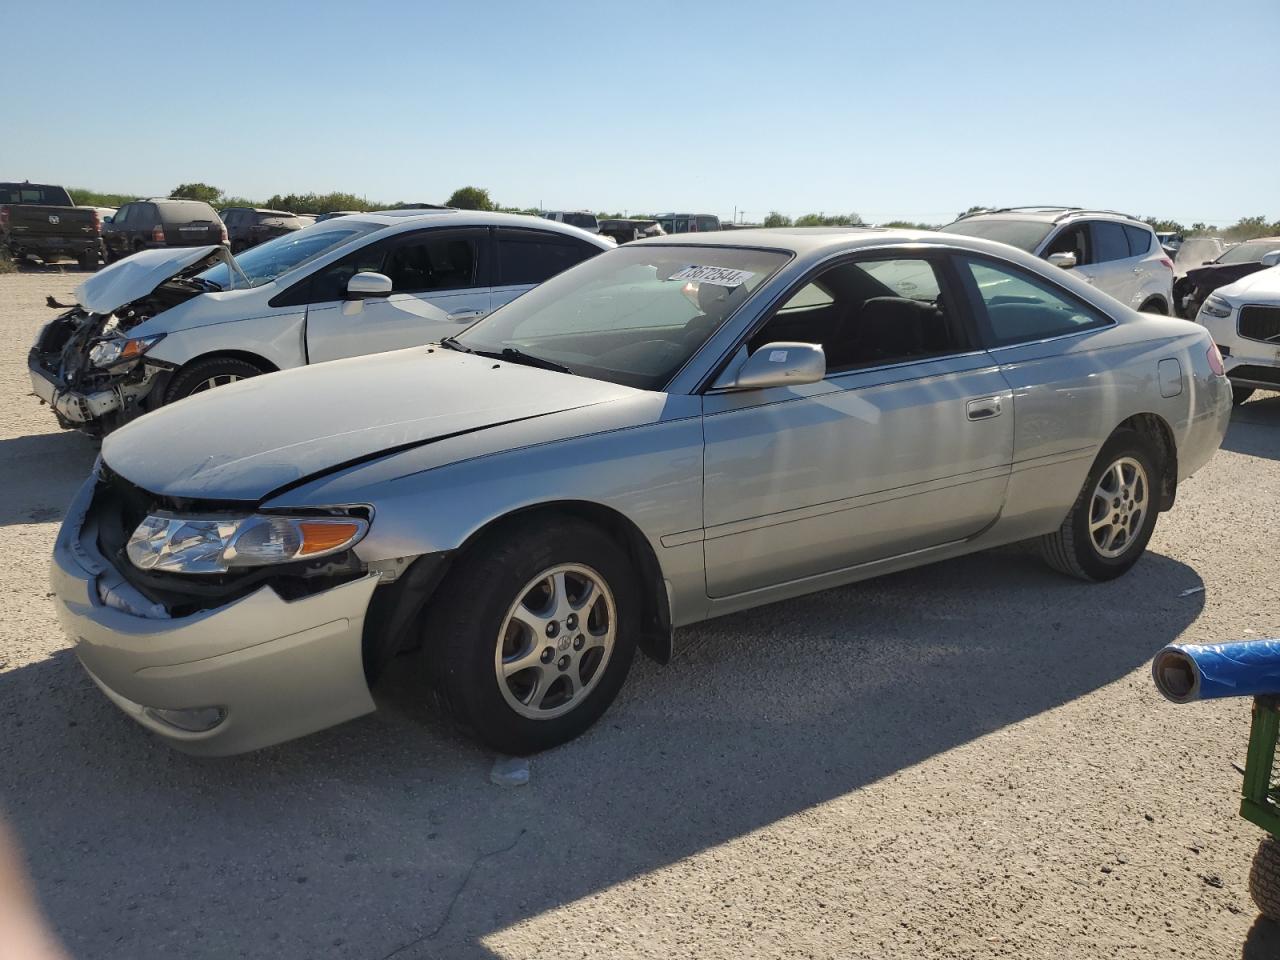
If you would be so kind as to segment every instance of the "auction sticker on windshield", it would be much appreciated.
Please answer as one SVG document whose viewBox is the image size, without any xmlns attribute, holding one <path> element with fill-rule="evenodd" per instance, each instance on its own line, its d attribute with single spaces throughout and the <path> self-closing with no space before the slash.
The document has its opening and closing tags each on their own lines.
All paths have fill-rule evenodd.
<svg viewBox="0 0 1280 960">
<path fill-rule="evenodd" d="M 692 281 L 703 282 L 730 287 L 735 287 L 744 283 L 756 274 L 752 271 L 740 270 L 720 267 L 691 265 L 683 268 L 670 276 L 668 280 L 679 281 Z"/>
</svg>

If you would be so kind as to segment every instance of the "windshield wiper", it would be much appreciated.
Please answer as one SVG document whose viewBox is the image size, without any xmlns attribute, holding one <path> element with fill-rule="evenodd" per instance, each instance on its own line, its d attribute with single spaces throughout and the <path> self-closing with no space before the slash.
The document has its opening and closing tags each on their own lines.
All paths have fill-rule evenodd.
<svg viewBox="0 0 1280 960">
<path fill-rule="evenodd" d="M 470 351 L 478 355 L 558 372 L 571 374 L 572 370 L 567 366 L 548 359 L 528 354 L 513 347 L 506 347 L 499 351 L 488 351 L 480 350 Z"/>
<path fill-rule="evenodd" d="M 473 353 L 474 351 L 458 342 L 455 337 L 450 336 L 439 340 L 440 344 L 448 349 L 466 353 Z"/>
</svg>

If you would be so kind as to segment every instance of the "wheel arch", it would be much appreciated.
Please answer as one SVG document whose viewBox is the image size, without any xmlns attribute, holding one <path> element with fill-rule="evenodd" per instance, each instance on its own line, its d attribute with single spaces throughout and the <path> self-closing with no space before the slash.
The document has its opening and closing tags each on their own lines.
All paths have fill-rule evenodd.
<svg viewBox="0 0 1280 960">
<path fill-rule="evenodd" d="M 1161 314 L 1167 315 L 1171 315 L 1171 307 L 1166 297 L 1162 294 L 1154 294 L 1146 297 L 1138 308 L 1139 312 L 1144 312 L 1145 308 L 1153 304 L 1159 305 Z"/>
<path fill-rule="evenodd" d="M 642 606 L 641 615 L 642 631 L 637 644 L 647 656 L 661 664 L 669 663 L 672 655 L 672 633 L 670 603 L 661 567 L 651 542 L 631 519 L 616 509 L 594 501 L 566 499 L 538 503 L 518 508 L 486 522 L 469 536 L 455 554 L 462 555 L 482 540 L 508 525 L 525 524 L 540 515 L 578 518 L 604 530 L 623 548 L 640 577 Z"/>
<path fill-rule="evenodd" d="M 158 374 L 156 384 L 146 398 L 148 409 L 157 409 L 166 403 L 171 402 L 168 396 L 169 386 L 173 379 L 196 364 L 210 360 L 227 358 L 243 361 L 259 368 L 262 373 L 277 372 L 280 368 L 269 360 L 258 354 L 247 351 L 231 349 L 215 349 L 200 354 Z"/>
<path fill-rule="evenodd" d="M 380 609 L 367 615 L 364 642 L 366 675 L 372 682 L 395 653 L 409 647 L 415 640 L 413 626 L 420 621 L 448 572 L 460 558 L 506 528 L 525 525 L 539 518 L 578 518 L 602 529 L 621 545 L 640 577 L 642 607 L 639 649 L 661 665 L 669 662 L 673 651 L 670 601 L 662 571 L 653 546 L 631 519 L 615 509 L 593 501 L 568 499 L 525 505 L 488 520 L 472 532 L 456 549 L 442 554 L 429 554 L 418 557 L 404 574 L 388 588 L 383 601 L 375 592 L 375 603 Z"/>
<path fill-rule="evenodd" d="M 1147 412 L 1142 412 L 1129 417 L 1117 425 L 1115 432 L 1124 429 L 1129 429 L 1147 436 L 1153 443 L 1161 454 L 1160 473 L 1160 494 L 1158 502 L 1158 509 L 1163 512 L 1169 510 L 1174 504 L 1176 496 L 1178 470 L 1177 461 L 1177 446 L 1172 429 L 1166 420 L 1158 414 Z"/>
</svg>

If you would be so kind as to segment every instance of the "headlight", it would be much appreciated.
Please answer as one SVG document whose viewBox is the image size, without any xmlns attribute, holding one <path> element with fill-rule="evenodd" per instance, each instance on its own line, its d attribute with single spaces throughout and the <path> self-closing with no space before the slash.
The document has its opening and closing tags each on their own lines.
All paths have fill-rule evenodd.
<svg viewBox="0 0 1280 960">
<path fill-rule="evenodd" d="M 1224 318 L 1229 317 L 1233 309 L 1232 305 L 1224 299 L 1215 295 L 1209 295 L 1202 305 L 1201 312 L 1209 316 L 1217 318 Z"/>
<path fill-rule="evenodd" d="M 294 517 L 258 514 L 248 516 L 196 518 L 158 514 L 148 516 L 133 533 L 127 545 L 128 559 L 141 570 L 196 574 L 217 574 L 236 568 L 252 567 L 318 558 L 344 550 L 358 542 L 368 530 L 368 521 L 355 517 Z"/>
<path fill-rule="evenodd" d="M 132 339 L 116 338 L 102 341 L 93 346 L 88 353 L 91 364 L 100 367 L 107 367 L 139 358 L 163 338 L 164 333 L 152 336 Z"/>
</svg>

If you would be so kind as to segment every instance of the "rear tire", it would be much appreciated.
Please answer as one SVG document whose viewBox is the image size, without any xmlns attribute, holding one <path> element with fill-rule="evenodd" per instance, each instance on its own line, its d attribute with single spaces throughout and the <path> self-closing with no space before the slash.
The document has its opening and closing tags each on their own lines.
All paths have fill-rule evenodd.
<svg viewBox="0 0 1280 960">
<path fill-rule="evenodd" d="M 1060 572 L 1083 580 L 1100 581 L 1114 579 L 1133 567 L 1144 551 L 1155 527 L 1161 478 L 1162 457 L 1152 440 L 1143 433 L 1127 428 L 1116 431 L 1103 446 L 1074 504 L 1058 530 L 1041 538 L 1041 553 L 1049 565 Z"/>
<path fill-rule="evenodd" d="M 1272 836 L 1266 836 L 1260 842 L 1252 862 L 1248 882 L 1250 895 L 1262 915 L 1274 922 L 1280 923 L 1280 841 Z"/>
<path fill-rule="evenodd" d="M 96 252 L 87 250 L 82 252 L 78 259 L 80 268 L 87 272 L 91 272 L 96 271 L 98 264 L 98 258 Z"/>
<path fill-rule="evenodd" d="M 190 365 L 177 373 L 169 383 L 165 393 L 164 403 L 168 404 L 214 388 L 263 374 L 263 370 L 248 361 L 229 357 L 214 357 Z"/>
<path fill-rule="evenodd" d="M 583 733 L 608 709 L 624 682 L 634 656 L 640 606 L 635 574 L 624 552 L 601 529 L 573 517 L 539 517 L 514 526 L 506 524 L 484 538 L 464 555 L 437 590 L 426 617 L 423 650 L 427 673 L 448 713 L 464 728 L 489 747 L 506 754 L 525 755 L 557 746 Z M 587 582 L 594 583 L 594 593 L 586 593 Z"/>
<path fill-rule="evenodd" d="M 1239 406 L 1245 403 L 1255 392 L 1255 388 L 1249 387 L 1242 387 L 1232 386 L 1232 400 L 1233 406 Z"/>
<path fill-rule="evenodd" d="M 1144 302 L 1139 309 L 1140 312 L 1162 315 L 1168 315 L 1169 311 L 1167 306 L 1161 297 L 1153 297 Z"/>
</svg>

